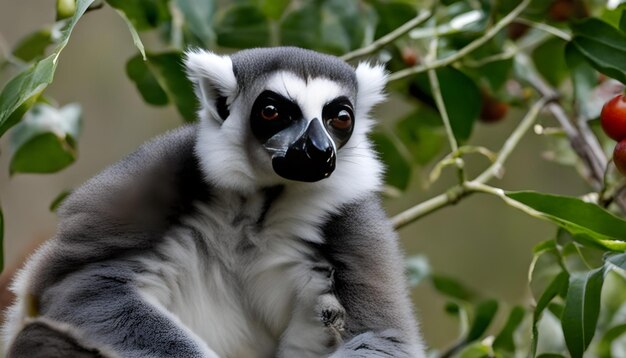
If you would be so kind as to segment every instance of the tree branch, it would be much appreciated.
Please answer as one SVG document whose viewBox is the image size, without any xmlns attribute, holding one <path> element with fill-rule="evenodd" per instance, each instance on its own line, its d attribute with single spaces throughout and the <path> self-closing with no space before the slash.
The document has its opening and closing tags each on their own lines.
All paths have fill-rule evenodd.
<svg viewBox="0 0 626 358">
<path fill-rule="evenodd" d="M 467 45 L 452 55 L 429 63 L 421 66 L 418 66 L 398 71 L 391 74 L 388 79 L 389 82 L 397 80 L 430 70 L 446 66 L 451 64 L 462 58 L 486 43 L 506 26 L 516 19 L 523 10 L 530 4 L 531 0 L 523 0 L 517 7 L 499 21 L 482 36 Z"/>
<path fill-rule="evenodd" d="M 395 228 L 398 229 L 403 227 L 448 205 L 454 204 L 464 197 L 471 193 L 460 184 L 451 188 L 447 191 L 410 208 L 394 216 L 391 220 Z"/>
<path fill-rule="evenodd" d="M 348 61 L 374 53 L 388 44 L 403 36 L 416 27 L 428 20 L 432 15 L 432 11 L 428 10 L 421 12 L 415 17 L 402 25 L 396 29 L 373 42 L 369 45 L 355 50 L 351 52 L 344 54 L 341 59 Z"/>
<path fill-rule="evenodd" d="M 583 174 L 586 180 L 596 192 L 602 192 L 604 185 L 604 175 L 606 171 L 608 163 L 608 159 L 597 139 L 589 127 L 585 118 L 578 118 L 577 125 L 572 123 L 565 110 L 557 101 L 548 104 L 548 108 L 553 115 L 561 125 L 569 140 L 572 148 L 584 164 L 584 170 Z M 556 96 L 556 90 L 551 87 L 541 78 L 525 56 L 520 55 L 519 58 L 525 62 L 525 66 L 528 71 L 527 81 L 542 95 L 549 95 Z M 622 193 L 618 193 L 613 199 L 622 212 L 626 213 L 626 194 Z"/>
<path fill-rule="evenodd" d="M 585 169 L 584 175 L 594 190 L 599 191 L 602 187 L 606 161 L 603 153 L 596 153 L 593 149 L 592 145 L 588 143 L 589 138 L 583 137 L 576 126 L 572 122 L 563 107 L 556 101 L 549 104 L 548 108 L 563 129 L 570 142 L 571 146 L 581 160 L 583 161 Z M 538 75 L 536 70 L 525 55 L 520 54 L 518 58 L 526 70 L 526 79 L 536 90 L 540 95 L 554 98 L 558 98 L 558 93 Z"/>
</svg>

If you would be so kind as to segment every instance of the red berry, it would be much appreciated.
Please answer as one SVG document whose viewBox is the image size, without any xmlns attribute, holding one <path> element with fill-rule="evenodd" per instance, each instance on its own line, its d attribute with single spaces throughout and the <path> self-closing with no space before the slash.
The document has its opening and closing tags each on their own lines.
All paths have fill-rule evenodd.
<svg viewBox="0 0 626 358">
<path fill-rule="evenodd" d="M 557 21 L 566 21 L 571 18 L 574 14 L 575 9 L 575 5 L 573 0 L 554 0 L 551 4 L 548 11 L 548 15 L 552 20 Z"/>
<path fill-rule="evenodd" d="M 603 107 L 601 113 L 601 125 L 605 133 L 611 138 L 617 141 L 621 141 L 626 138 L 626 97 L 623 95 L 617 95 L 606 103 Z"/>
<path fill-rule="evenodd" d="M 626 139 L 625 139 L 621 141 L 615 146 L 615 147 L 613 155 L 613 160 L 618 170 L 625 176 L 626 176 Z"/>
<path fill-rule="evenodd" d="M 478 119 L 485 123 L 494 123 L 499 121 L 503 119 L 506 115 L 508 111 L 508 104 L 490 95 L 486 89 L 481 89 L 482 103 L 481 111 Z"/>
<path fill-rule="evenodd" d="M 519 39 L 520 38 L 526 34 L 530 28 L 528 25 L 516 22 L 512 22 L 507 28 L 507 34 L 510 39 L 515 40 Z"/>
<path fill-rule="evenodd" d="M 406 47 L 402 49 L 402 53 L 401 54 L 403 62 L 409 67 L 411 67 L 415 66 L 418 62 L 418 57 L 416 52 L 413 48 Z"/>
</svg>

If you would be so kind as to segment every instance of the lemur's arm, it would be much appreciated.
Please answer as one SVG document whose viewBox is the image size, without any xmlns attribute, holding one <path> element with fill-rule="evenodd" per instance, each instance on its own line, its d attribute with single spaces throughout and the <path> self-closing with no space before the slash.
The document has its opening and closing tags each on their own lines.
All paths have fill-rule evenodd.
<svg viewBox="0 0 626 358">
<path fill-rule="evenodd" d="M 339 300 L 346 310 L 345 327 L 348 336 L 346 342 L 330 357 L 334 358 L 361 357 L 384 357 L 407 358 L 423 357 L 424 353 L 419 337 L 416 321 L 412 311 L 404 274 L 403 257 L 398 247 L 397 237 L 377 198 L 373 196 L 359 202 L 345 207 L 340 215 L 334 216 L 325 228 L 326 243 L 324 247 L 324 251 L 335 267 L 335 289 Z"/>
<path fill-rule="evenodd" d="M 54 358 L 75 357 L 95 358 L 100 357 L 126 357 L 130 358 L 151 357 L 174 357 L 217 358 L 216 354 L 207 347 L 205 343 L 178 322 L 175 318 L 159 307 L 145 300 L 134 288 L 132 263 L 120 261 L 92 265 L 88 266 L 50 287 L 41 298 L 41 316 L 35 319 L 35 325 L 29 324 L 18 334 L 9 351 L 8 357 L 14 358 L 39 357 Z"/>
</svg>

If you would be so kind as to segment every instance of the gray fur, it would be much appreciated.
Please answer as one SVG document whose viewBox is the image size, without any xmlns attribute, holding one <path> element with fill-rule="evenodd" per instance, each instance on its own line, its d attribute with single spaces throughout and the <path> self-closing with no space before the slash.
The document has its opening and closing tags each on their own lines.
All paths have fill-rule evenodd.
<svg viewBox="0 0 626 358">
<path fill-rule="evenodd" d="M 357 84 L 353 68 L 336 57 L 319 53 L 314 51 L 293 47 L 280 47 L 276 48 L 257 48 L 240 51 L 232 55 L 233 69 L 238 82 L 244 84 L 250 84 L 278 70 L 289 71 L 299 76 L 303 79 L 322 77 L 344 84 L 351 89 L 356 90 Z"/>
<path fill-rule="evenodd" d="M 187 126 L 157 138 L 142 146 L 123 160 L 113 165 L 74 191 L 64 202 L 58 212 L 61 223 L 55 239 L 47 243 L 52 251 L 40 265 L 39 274 L 32 285 L 32 293 L 39 297 L 51 285 L 61 280 L 68 274 L 86 265 L 144 252 L 157 245 L 167 231 L 180 221 L 182 216 L 192 213 L 194 203 L 209 200 L 209 188 L 203 181 L 193 151 L 196 127 Z"/>
<path fill-rule="evenodd" d="M 104 358 L 106 356 L 96 349 L 90 349 L 85 347 L 76 339 L 67 333 L 58 330 L 45 323 L 36 321 L 26 325 L 15 339 L 15 342 L 8 353 L 8 356 L 13 357 L 45 358 L 56 357 L 91 358 Z"/>
</svg>

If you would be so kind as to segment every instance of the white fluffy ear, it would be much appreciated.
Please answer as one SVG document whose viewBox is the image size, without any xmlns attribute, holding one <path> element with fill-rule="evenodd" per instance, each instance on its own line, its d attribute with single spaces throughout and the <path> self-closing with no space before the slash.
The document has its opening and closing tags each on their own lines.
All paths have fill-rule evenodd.
<svg viewBox="0 0 626 358">
<path fill-rule="evenodd" d="M 227 56 L 220 56 L 208 51 L 196 49 L 186 51 L 184 62 L 188 77 L 194 84 L 196 92 L 202 107 L 201 116 L 209 115 L 213 118 L 221 122 L 227 118 L 229 113 L 228 106 L 232 101 L 237 91 L 237 82 L 234 73 L 231 59 Z"/>
<path fill-rule="evenodd" d="M 383 101 L 386 97 L 384 90 L 387 80 L 387 73 L 382 64 L 375 65 L 365 62 L 360 62 L 355 71 L 358 85 L 357 104 L 358 110 L 361 111 L 361 116 L 369 112 L 373 106 Z"/>
</svg>

